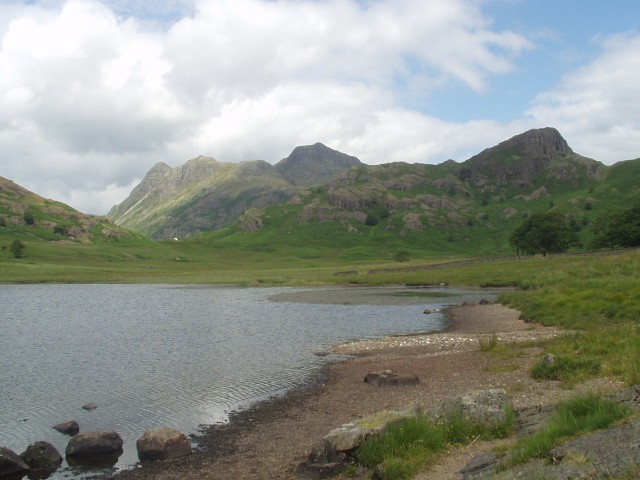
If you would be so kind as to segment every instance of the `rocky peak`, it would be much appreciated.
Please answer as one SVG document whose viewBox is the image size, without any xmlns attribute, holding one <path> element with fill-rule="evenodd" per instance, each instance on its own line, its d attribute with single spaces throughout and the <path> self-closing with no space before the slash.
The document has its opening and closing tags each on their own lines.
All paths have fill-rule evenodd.
<svg viewBox="0 0 640 480">
<path fill-rule="evenodd" d="M 275 170 L 295 186 L 307 186 L 318 185 L 326 182 L 335 175 L 343 171 L 353 167 L 362 165 L 362 162 L 357 158 L 332 149 L 319 142 L 313 145 L 296 147 L 287 158 L 283 159 L 275 165 Z"/>
<path fill-rule="evenodd" d="M 573 151 L 558 131 L 554 128 L 548 128 L 534 129 L 515 136 L 493 147 L 486 149 L 463 163 L 458 170 L 458 178 L 463 181 L 470 180 L 477 184 L 481 183 L 488 178 L 501 183 L 509 183 L 515 186 L 527 187 L 536 181 L 541 173 L 552 164 L 574 155 Z"/>
</svg>

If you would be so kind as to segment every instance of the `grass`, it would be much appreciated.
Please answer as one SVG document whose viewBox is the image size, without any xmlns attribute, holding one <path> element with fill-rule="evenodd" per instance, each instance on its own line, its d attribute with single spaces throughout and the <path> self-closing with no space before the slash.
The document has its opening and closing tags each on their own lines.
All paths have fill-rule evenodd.
<svg viewBox="0 0 640 480">
<path fill-rule="evenodd" d="M 451 445 L 460 445 L 472 442 L 479 438 L 486 439 L 502 438 L 509 435 L 513 429 L 515 416 L 512 410 L 508 410 L 505 422 L 499 425 L 491 426 L 472 423 L 464 419 L 461 412 L 453 412 L 443 420 L 435 423 L 425 417 L 419 417 L 408 419 L 391 426 L 383 435 L 368 438 L 357 451 L 357 460 L 368 468 L 379 468 L 385 480 L 399 480 L 411 478 L 420 468 L 436 459 L 439 455 L 444 454 Z"/>
<path fill-rule="evenodd" d="M 550 460 L 550 450 L 561 441 L 573 436 L 605 428 L 630 415 L 630 410 L 614 402 L 595 395 L 585 395 L 561 403 L 546 427 L 518 441 L 505 461 L 501 463 L 501 467 L 505 469 L 525 462 L 534 458 L 542 458 Z"/>
</svg>

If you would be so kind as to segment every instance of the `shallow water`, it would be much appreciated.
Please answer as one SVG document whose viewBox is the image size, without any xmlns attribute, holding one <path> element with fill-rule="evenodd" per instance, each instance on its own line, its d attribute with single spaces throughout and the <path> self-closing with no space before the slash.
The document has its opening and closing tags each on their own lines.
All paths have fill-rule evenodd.
<svg viewBox="0 0 640 480">
<path fill-rule="evenodd" d="M 427 297 L 397 297 L 395 289 L 297 289 L 279 288 L 253 289 L 143 285 L 0 285 L 0 359 L 2 367 L 0 387 L 0 444 L 20 453 L 33 441 L 47 440 L 63 453 L 69 439 L 50 428 L 57 423 L 75 418 L 83 431 L 114 429 L 124 438 L 124 451 L 114 467 L 123 468 L 136 463 L 135 440 L 147 429 L 166 425 L 189 434 L 197 431 L 199 425 L 226 421 L 227 412 L 304 384 L 327 361 L 335 360 L 335 356 L 319 357 L 313 353 L 328 350 L 332 345 L 357 339 L 442 330 L 446 324 L 443 312 L 447 305 L 490 296 L 487 292 L 452 292 L 461 296 Z M 83 473 L 68 469 L 66 463 L 51 478 L 79 477 Z M 95 411 L 83 411 L 80 406 L 90 401 L 99 405 Z M 426 307 L 437 313 L 423 314 Z"/>
</svg>

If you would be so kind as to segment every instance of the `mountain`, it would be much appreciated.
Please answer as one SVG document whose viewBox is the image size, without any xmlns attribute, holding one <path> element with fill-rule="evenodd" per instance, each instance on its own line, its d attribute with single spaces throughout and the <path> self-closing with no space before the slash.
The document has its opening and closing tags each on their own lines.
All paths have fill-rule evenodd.
<svg viewBox="0 0 640 480">
<path fill-rule="evenodd" d="M 464 162 L 458 170 L 459 180 L 470 181 L 477 185 L 489 183 L 527 188 L 539 181 L 542 177 L 563 183 L 569 183 L 585 177 L 596 177 L 603 169 L 603 164 L 574 153 L 560 133 L 555 128 L 542 128 L 525 132 L 484 151 Z"/>
<path fill-rule="evenodd" d="M 592 234 L 589 226 L 595 218 L 610 209 L 634 202 L 640 192 L 635 179 L 640 171 L 640 161 L 633 160 L 608 167 L 573 151 L 561 134 L 555 128 L 541 128 L 524 132 L 481 152 L 462 162 L 450 160 L 437 165 L 398 162 L 372 166 L 319 144 L 294 149 L 290 155 L 274 166 L 262 162 L 222 163 L 202 156 L 174 169 L 162 164 L 156 165 L 126 200 L 110 212 L 117 223 L 155 238 L 183 238 L 196 233 L 206 233 L 203 240 L 229 246 L 266 251 L 304 247 L 312 257 L 316 249 L 335 248 L 349 258 L 369 258 L 396 254 L 399 250 L 421 256 L 426 252 L 442 254 L 489 255 L 512 253 L 507 240 L 510 233 L 532 212 L 553 210 L 564 213 L 585 245 Z"/>
<path fill-rule="evenodd" d="M 393 257 L 402 251 L 413 256 L 459 254 L 475 256 L 512 253 L 507 240 L 510 233 L 531 213 L 541 211 L 558 211 L 565 215 L 585 246 L 593 233 L 589 227 L 594 219 L 610 209 L 635 202 L 640 190 L 635 179 L 640 171 L 640 159 L 608 166 L 575 153 L 558 131 L 550 127 L 526 131 L 459 163 L 451 160 L 438 165 L 414 164 L 399 162 L 373 166 L 361 165 L 337 174 L 321 188 L 313 189 L 305 196 L 296 196 L 283 203 L 245 214 L 230 228 L 207 234 L 204 240 L 223 246 L 228 243 L 249 249 L 272 250 L 304 247 L 309 255 L 328 247 L 339 250 L 346 259 Z"/>
<path fill-rule="evenodd" d="M 264 207 L 284 201 L 300 193 L 303 188 L 323 184 L 336 174 L 353 166 L 362 164 L 357 158 L 338 152 L 318 143 L 314 145 L 298 147 L 287 157 L 274 166 L 264 161 L 247 161 L 238 163 L 222 162 L 203 156 L 190 160 L 180 167 L 172 168 L 162 162 L 154 165 L 141 182 L 123 202 L 113 207 L 107 215 L 119 225 L 137 231 L 155 239 L 181 238 L 195 233 L 223 228 L 233 223 L 247 210 Z"/>
<path fill-rule="evenodd" d="M 44 198 L 30 191 L 3 177 L 0 177 L 0 236 L 11 236 L 15 235 L 26 238 L 60 241 L 71 241 L 85 244 L 134 238 L 143 239 L 141 235 L 127 231 L 117 226 L 111 221 L 104 217 L 86 215 L 63 203 Z"/>
<path fill-rule="evenodd" d="M 317 143 L 311 146 L 296 147 L 288 157 L 282 160 L 275 165 L 275 170 L 279 173 L 293 185 L 307 187 L 326 183 L 330 178 L 339 173 L 350 168 L 364 165 L 358 158 L 331 149 L 320 143 Z"/>
</svg>

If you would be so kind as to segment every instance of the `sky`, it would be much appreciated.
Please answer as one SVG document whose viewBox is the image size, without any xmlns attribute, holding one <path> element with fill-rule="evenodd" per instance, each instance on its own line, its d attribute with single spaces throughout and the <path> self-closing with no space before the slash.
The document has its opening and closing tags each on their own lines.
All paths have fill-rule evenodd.
<svg viewBox="0 0 640 480">
<path fill-rule="evenodd" d="M 0 0 L 0 175 L 40 195 L 68 204 L 84 213 L 105 214 L 114 205 L 123 201 L 154 164 L 161 161 L 175 167 L 200 154 L 231 162 L 260 159 L 276 164 L 297 146 L 319 142 L 373 165 L 397 161 L 438 164 L 450 159 L 460 161 L 530 128 L 556 127 L 576 152 L 608 164 L 640 157 L 640 2 L 634 0 L 288 0 Z"/>
</svg>

